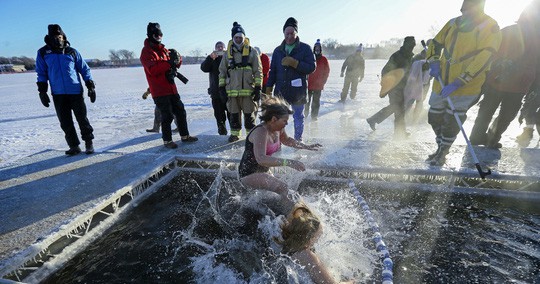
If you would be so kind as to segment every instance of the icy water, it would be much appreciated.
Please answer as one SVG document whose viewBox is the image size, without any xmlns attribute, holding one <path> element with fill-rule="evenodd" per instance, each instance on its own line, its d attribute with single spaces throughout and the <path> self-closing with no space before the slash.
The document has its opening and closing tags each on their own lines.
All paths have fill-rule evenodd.
<svg viewBox="0 0 540 284">
<path fill-rule="evenodd" d="M 245 191 L 236 180 L 228 178 L 214 180 L 213 176 L 183 173 L 138 206 L 122 222 L 106 232 L 102 238 L 72 260 L 62 269 L 47 279 L 45 283 L 310 283 L 303 270 L 286 257 L 279 254 L 279 248 L 271 239 L 278 231 L 280 217 L 273 216 L 272 212 L 243 197 Z M 397 192 L 382 188 L 366 188 L 360 181 L 358 188 L 369 204 L 394 262 L 394 283 L 540 283 L 540 207 L 527 201 L 417 191 L 413 188 Z M 329 183 L 304 181 L 295 187 L 305 200 L 323 220 L 324 232 L 314 249 L 332 272 L 335 279 L 355 279 L 357 283 L 380 283 L 381 264 L 371 239 L 371 232 L 345 181 Z M 299 181 L 299 175 L 288 179 Z"/>
</svg>

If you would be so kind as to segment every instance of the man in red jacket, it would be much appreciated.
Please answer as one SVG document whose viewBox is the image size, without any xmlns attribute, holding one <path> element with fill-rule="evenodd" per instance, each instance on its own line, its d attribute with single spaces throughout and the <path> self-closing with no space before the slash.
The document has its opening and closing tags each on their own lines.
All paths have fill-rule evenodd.
<svg viewBox="0 0 540 284">
<path fill-rule="evenodd" d="M 305 109 L 305 116 L 307 117 L 310 112 L 310 105 L 311 107 L 311 120 L 315 122 L 318 118 L 318 116 L 320 105 L 320 101 L 321 93 L 328 78 L 330 71 L 329 64 L 327 59 L 322 53 L 322 47 L 319 39 L 318 39 L 314 46 L 313 51 L 316 58 L 316 68 L 314 72 L 308 76 L 308 100 Z"/>
<path fill-rule="evenodd" d="M 270 59 L 268 55 L 264 53 L 262 53 L 259 47 L 254 47 L 254 49 L 256 49 L 260 56 L 262 69 L 263 77 L 263 86 L 265 86 L 268 79 L 268 77 L 270 69 Z M 262 94 L 264 99 L 265 96 L 266 98 L 266 94 Z"/>
<path fill-rule="evenodd" d="M 174 79 L 176 76 L 176 72 L 182 63 L 181 56 L 177 55 L 171 58 L 170 53 L 161 42 L 163 34 L 158 23 L 149 23 L 147 27 L 147 34 L 148 38 L 144 40 L 144 46 L 141 53 L 140 59 L 144 69 L 152 97 L 154 102 L 161 112 L 162 136 L 165 147 L 172 149 L 177 148 L 177 144 L 172 141 L 172 136 L 171 125 L 174 116 L 177 119 L 179 132 L 182 142 L 196 142 L 198 138 L 189 135 L 187 124 L 186 111 L 178 93 Z M 171 50 L 171 54 L 176 55 L 176 51 Z"/>
</svg>

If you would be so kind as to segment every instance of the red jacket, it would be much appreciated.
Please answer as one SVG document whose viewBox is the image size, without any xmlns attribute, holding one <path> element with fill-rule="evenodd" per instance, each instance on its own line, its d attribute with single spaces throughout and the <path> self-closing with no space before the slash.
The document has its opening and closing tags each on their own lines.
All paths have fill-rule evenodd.
<svg viewBox="0 0 540 284">
<path fill-rule="evenodd" d="M 265 53 L 261 53 L 260 57 L 262 66 L 263 80 L 263 87 L 266 86 L 266 81 L 267 83 L 270 67 L 270 61 L 269 57 Z M 263 91 L 264 93 L 264 90 Z"/>
<path fill-rule="evenodd" d="M 141 52 L 140 60 L 143 66 L 151 93 L 153 98 L 163 96 L 178 94 L 178 92 L 175 84 L 171 84 L 167 79 L 165 74 L 171 68 L 168 62 L 169 58 L 168 51 L 163 44 L 155 44 L 146 39 L 144 42 L 144 46 Z M 177 67 L 181 66 L 181 60 L 180 63 Z"/>
<path fill-rule="evenodd" d="M 314 72 L 309 75 L 308 80 L 308 90 L 323 90 L 326 82 L 328 78 L 330 71 L 328 60 L 325 56 L 321 55 L 320 57 L 316 59 L 316 68 Z"/>
</svg>

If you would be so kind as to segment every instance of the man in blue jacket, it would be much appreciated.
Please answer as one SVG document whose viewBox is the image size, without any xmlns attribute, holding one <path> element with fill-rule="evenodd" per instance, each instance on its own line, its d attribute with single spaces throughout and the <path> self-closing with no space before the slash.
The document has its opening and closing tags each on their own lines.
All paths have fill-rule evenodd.
<svg viewBox="0 0 540 284">
<path fill-rule="evenodd" d="M 86 107 L 83 96 L 83 89 L 79 74 L 83 77 L 85 84 L 88 89 L 88 95 L 92 103 L 96 101 L 95 85 L 92 78 L 89 67 L 83 59 L 78 51 L 71 47 L 64 32 L 59 25 L 55 24 L 48 25 L 48 33 L 44 38 L 46 45 L 38 50 L 36 61 L 37 83 L 40 100 L 45 107 L 49 107 L 50 100 L 47 93 L 49 83 L 51 87 L 51 92 L 55 108 L 61 127 L 65 134 L 65 138 L 69 147 L 65 154 L 70 156 L 78 154 L 82 151 L 79 146 L 80 142 L 73 122 L 72 113 L 74 113 L 80 129 L 82 138 L 85 142 L 85 153 L 90 154 L 94 152 L 92 140 L 94 140 L 93 129 L 88 120 Z"/>
<path fill-rule="evenodd" d="M 298 31 L 298 23 L 293 17 L 289 17 L 286 21 L 283 27 L 284 37 L 285 38 L 281 45 L 275 48 L 272 57 L 269 75 L 266 87 L 266 95 L 271 96 L 273 91 L 274 95 L 283 97 L 292 106 L 294 123 L 294 139 L 301 141 L 304 127 L 304 117 L 303 112 L 306 101 L 307 93 L 307 76 L 316 69 L 315 58 L 310 46 L 300 41 L 297 35 Z"/>
</svg>

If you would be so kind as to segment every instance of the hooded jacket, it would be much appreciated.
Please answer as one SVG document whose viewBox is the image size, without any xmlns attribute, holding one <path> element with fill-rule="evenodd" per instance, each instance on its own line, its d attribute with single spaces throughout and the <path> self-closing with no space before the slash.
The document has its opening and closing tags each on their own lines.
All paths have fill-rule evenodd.
<svg viewBox="0 0 540 284">
<path fill-rule="evenodd" d="M 69 46 L 69 42 L 66 40 L 66 47 L 59 49 L 52 46 L 46 35 L 45 39 L 46 45 L 38 50 L 36 60 L 36 64 L 37 82 L 49 82 L 52 95 L 68 94 L 73 95 L 79 95 L 83 93 L 83 89 L 79 75 L 80 73 L 85 81 L 92 80 L 90 69 L 77 50 Z"/>
<path fill-rule="evenodd" d="M 153 98 L 170 95 L 178 94 L 176 84 L 169 82 L 166 77 L 166 73 L 170 70 L 170 64 L 167 62 L 169 59 L 168 51 L 162 43 L 152 43 L 149 39 L 145 39 L 143 48 L 141 52 L 140 60 L 143 66 L 150 90 Z M 180 63 L 177 67 L 181 66 L 181 60 Z"/>
<path fill-rule="evenodd" d="M 457 96 L 464 96 L 479 95 L 491 63 L 493 56 L 499 48 L 501 41 L 501 34 L 497 22 L 487 15 L 482 12 L 474 18 L 473 23 L 468 28 L 464 28 L 464 20 L 461 16 L 450 20 L 433 39 L 428 48 L 427 55 L 428 60 L 436 60 L 439 55 L 442 80 L 446 86 L 458 78 L 465 84 L 454 93 Z M 434 80 L 433 87 L 433 92 L 440 93 L 442 88 L 438 80 Z"/>
<path fill-rule="evenodd" d="M 290 56 L 299 61 L 297 68 L 285 67 L 281 64 L 283 58 L 287 56 L 285 49 L 285 41 L 283 41 L 281 45 L 275 48 L 272 56 L 269 77 L 266 87 L 274 87 L 274 95 L 281 95 L 289 104 L 302 104 L 306 102 L 307 90 L 307 76 L 315 70 L 315 58 L 310 46 L 301 42 L 297 36 L 294 49 L 293 48 L 288 56 Z"/>
</svg>

